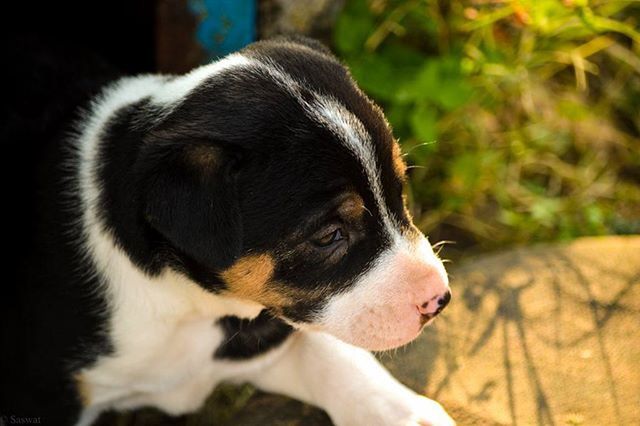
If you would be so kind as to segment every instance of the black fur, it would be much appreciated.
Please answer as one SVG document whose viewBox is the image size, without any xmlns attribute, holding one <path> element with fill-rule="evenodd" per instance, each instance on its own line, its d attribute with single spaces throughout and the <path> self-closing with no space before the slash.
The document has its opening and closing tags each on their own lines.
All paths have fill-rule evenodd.
<svg viewBox="0 0 640 426">
<path fill-rule="evenodd" d="M 102 131 L 99 155 L 100 219 L 122 249 L 142 271 L 155 276 L 168 266 L 185 274 L 208 291 L 224 292 L 223 271 L 245 255 L 268 253 L 275 261 L 274 281 L 283 287 L 278 290 L 307 295 L 288 307 L 266 311 L 252 322 L 228 316 L 218 321 L 228 339 L 216 350 L 215 358 L 246 359 L 279 345 L 293 330 L 277 316 L 300 322 L 312 322 L 328 297 L 349 288 L 390 242 L 361 165 L 330 131 L 308 117 L 293 97 L 258 70 L 225 71 L 209 79 L 171 110 L 144 99 L 117 112 Z M 5 157 L 20 169 L 10 180 L 9 234 L 11 273 L 2 285 L 2 341 L 0 415 L 39 416 L 55 425 L 75 422 L 80 407 L 72 375 L 112 349 L 106 330 L 106 301 L 80 235 L 80 203 L 73 179 L 78 167 L 69 161 L 74 121 L 90 108 L 89 101 L 116 75 L 98 61 L 35 49 L 15 53 L 10 68 L 13 88 L 4 99 L 2 138 L 8 150 Z M 345 68 L 322 46 L 305 38 L 255 43 L 244 51 L 244 55 L 272 62 L 316 92 L 336 98 L 361 120 L 373 139 L 388 207 L 399 223 L 409 227 L 401 196 L 402 183 L 392 164 L 392 136 L 380 111 L 356 88 Z M 338 206 L 346 193 L 356 193 L 363 198 L 367 211 L 359 220 L 342 217 Z M 332 226 L 340 226 L 347 238 L 331 248 L 320 248 L 312 241 Z"/>
<path fill-rule="evenodd" d="M 248 359 L 265 352 L 281 344 L 293 331 L 292 327 L 267 313 L 267 311 L 263 311 L 259 316 L 252 320 L 240 319 L 233 316 L 226 316 L 216 322 L 222 327 L 225 336 L 223 342 L 218 348 L 215 353 L 215 358 L 237 360 Z"/>
<path fill-rule="evenodd" d="M 166 265 L 178 267 L 209 289 L 217 291 L 225 287 L 217 278 L 217 273 L 245 254 L 267 252 L 275 255 L 277 262 L 276 280 L 292 287 L 312 290 L 332 286 L 327 295 L 347 288 L 387 244 L 369 185 L 358 162 L 330 131 L 316 123 L 305 114 L 299 103 L 274 82 L 257 70 L 225 71 L 211 78 L 184 100 L 167 116 L 158 121 L 150 119 L 163 112 L 151 111 L 145 101 L 120 111 L 105 131 L 102 159 L 105 188 L 102 199 L 106 222 L 122 246 L 142 269 L 156 274 Z M 245 54 L 271 60 L 318 92 L 338 98 L 364 123 L 374 139 L 380 158 L 385 160 L 382 177 L 391 209 L 400 220 L 406 221 L 401 198 L 401 183 L 392 172 L 391 155 L 392 138 L 381 114 L 355 86 L 344 67 L 326 52 L 291 43 L 259 42 L 245 50 Z M 311 233 L 332 220 L 340 220 L 330 208 L 332 201 L 349 189 L 361 194 L 370 212 L 358 226 L 366 233 L 353 232 L 348 253 L 337 263 L 323 262 L 320 254 L 307 250 L 291 250 L 307 241 Z M 188 164 L 189 149 L 210 149 L 218 157 L 214 166 Z M 297 319 L 310 318 L 325 300 L 320 298 L 313 303 L 306 299 L 300 307 L 286 309 Z M 319 216 L 308 233 L 301 232 L 310 216 Z"/>
</svg>

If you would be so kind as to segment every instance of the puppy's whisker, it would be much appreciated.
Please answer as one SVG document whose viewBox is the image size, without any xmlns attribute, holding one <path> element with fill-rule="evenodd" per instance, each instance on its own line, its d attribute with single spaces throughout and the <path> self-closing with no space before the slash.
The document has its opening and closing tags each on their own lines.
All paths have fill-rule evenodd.
<svg viewBox="0 0 640 426">
<path fill-rule="evenodd" d="M 441 246 L 448 244 L 456 244 L 456 242 L 451 240 L 442 240 L 432 245 L 433 250 L 434 249 Z"/>
<path fill-rule="evenodd" d="M 405 157 L 412 153 L 415 150 L 419 148 L 437 143 L 436 139 L 432 141 L 426 142 L 419 144 L 415 145 L 409 149 L 406 153 L 402 154 L 403 157 Z"/>
<path fill-rule="evenodd" d="M 432 245 L 432 248 L 435 252 L 436 256 L 440 256 L 439 255 L 443 249 L 446 244 L 455 244 L 455 242 L 454 241 L 446 240 L 442 240 Z"/>
</svg>

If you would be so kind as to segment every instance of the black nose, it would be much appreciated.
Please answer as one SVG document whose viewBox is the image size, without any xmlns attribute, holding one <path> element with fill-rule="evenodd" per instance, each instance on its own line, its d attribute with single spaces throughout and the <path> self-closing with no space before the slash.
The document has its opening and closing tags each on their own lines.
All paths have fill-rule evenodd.
<svg viewBox="0 0 640 426">
<path fill-rule="evenodd" d="M 417 308 L 422 315 L 421 322 L 423 325 L 436 316 L 447 306 L 451 299 L 451 292 L 447 290 L 447 292 L 435 300 L 431 299 L 432 302 L 437 305 L 437 308 L 433 311 L 429 313 L 428 309 L 431 303 L 427 302 L 420 307 Z"/>
<path fill-rule="evenodd" d="M 438 308 L 436 312 L 436 314 L 440 313 L 449 303 L 451 299 L 451 292 L 447 291 L 444 295 L 437 300 Z"/>
</svg>

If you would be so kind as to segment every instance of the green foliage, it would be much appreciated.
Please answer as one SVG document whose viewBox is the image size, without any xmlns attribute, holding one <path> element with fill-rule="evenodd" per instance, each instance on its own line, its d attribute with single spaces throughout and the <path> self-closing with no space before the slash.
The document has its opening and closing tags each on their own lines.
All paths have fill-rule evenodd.
<svg viewBox="0 0 640 426">
<path fill-rule="evenodd" d="M 570 238 L 583 235 L 640 233 L 640 4 L 626 1 L 544 0 L 495 1 L 477 0 L 432 1 L 424 0 L 348 0 L 334 30 L 334 47 L 350 67 L 359 85 L 383 107 L 404 149 L 410 166 L 409 198 L 416 222 L 424 231 L 441 238 L 456 239 L 467 245 L 497 246 L 505 244 Z"/>
</svg>

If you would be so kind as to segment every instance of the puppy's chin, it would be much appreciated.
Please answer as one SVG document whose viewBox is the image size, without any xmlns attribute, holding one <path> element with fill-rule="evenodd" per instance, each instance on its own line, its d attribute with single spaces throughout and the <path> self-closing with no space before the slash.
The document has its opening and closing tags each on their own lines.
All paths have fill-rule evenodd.
<svg viewBox="0 0 640 426">
<path fill-rule="evenodd" d="M 396 348 L 409 343 L 418 337 L 426 324 L 414 307 L 380 306 L 353 313 L 348 320 L 340 321 L 326 321 L 317 328 L 351 344 L 371 351 L 382 351 Z"/>
<path fill-rule="evenodd" d="M 362 336 L 364 335 L 356 336 L 345 336 L 333 335 L 348 343 L 370 351 L 384 351 L 393 349 L 404 346 L 417 338 L 420 334 L 421 328 L 418 332 L 412 333 L 407 333 L 403 335 L 389 336 Z"/>
</svg>

